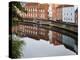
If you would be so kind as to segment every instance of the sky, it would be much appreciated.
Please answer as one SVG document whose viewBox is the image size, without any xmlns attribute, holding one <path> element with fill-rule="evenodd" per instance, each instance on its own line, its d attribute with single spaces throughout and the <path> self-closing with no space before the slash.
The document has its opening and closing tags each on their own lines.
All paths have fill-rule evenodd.
<svg viewBox="0 0 80 60">
<path fill-rule="evenodd" d="M 66 0 L 26 0 L 26 2 L 39 2 L 39 3 L 58 3 L 58 4 L 64 4 L 65 3 L 65 4 L 75 4 L 75 5 L 79 5 L 79 3 L 80 1 L 79 0 L 69 0 L 69 1 L 66 1 Z M 25 0 L 22 1 L 25 2 Z M 64 3 L 63 2 L 64 2 Z"/>
</svg>

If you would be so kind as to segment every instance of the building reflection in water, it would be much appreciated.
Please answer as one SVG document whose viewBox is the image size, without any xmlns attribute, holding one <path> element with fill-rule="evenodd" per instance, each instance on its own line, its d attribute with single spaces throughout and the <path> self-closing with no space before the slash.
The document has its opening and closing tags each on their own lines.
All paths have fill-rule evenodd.
<svg viewBox="0 0 80 60">
<path fill-rule="evenodd" d="M 65 47 L 77 53 L 78 52 L 77 49 L 78 51 L 77 46 L 75 39 L 72 38 L 68 36 L 62 34 L 58 32 L 52 31 L 47 29 L 41 28 L 39 27 L 35 24 L 31 26 L 32 25 L 26 25 L 22 24 L 21 26 L 21 24 L 13 27 L 12 28 L 12 32 L 20 36 L 25 37 L 30 37 L 35 39 L 38 40 L 42 39 L 46 41 L 49 41 L 49 43 L 55 45 L 55 46 L 63 44 Z"/>
<path fill-rule="evenodd" d="M 51 44 L 57 45 L 61 45 L 61 34 L 57 32 L 51 31 L 49 31 L 49 40 Z"/>
</svg>

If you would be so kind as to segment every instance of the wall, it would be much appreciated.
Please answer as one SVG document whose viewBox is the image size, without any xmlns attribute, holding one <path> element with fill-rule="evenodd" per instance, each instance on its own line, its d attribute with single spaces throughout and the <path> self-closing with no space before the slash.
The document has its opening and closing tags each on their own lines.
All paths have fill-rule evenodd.
<svg viewBox="0 0 80 60">
<path fill-rule="evenodd" d="M 62 9 L 63 13 L 63 22 L 66 22 L 75 23 L 75 14 L 74 7 L 65 7 Z"/>
</svg>

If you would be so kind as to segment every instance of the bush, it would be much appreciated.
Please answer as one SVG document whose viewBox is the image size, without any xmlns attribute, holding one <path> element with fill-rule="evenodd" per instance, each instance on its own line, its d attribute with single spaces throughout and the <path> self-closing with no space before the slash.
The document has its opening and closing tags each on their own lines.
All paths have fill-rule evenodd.
<svg viewBox="0 0 80 60">
<path fill-rule="evenodd" d="M 12 42 L 11 48 L 12 46 L 11 51 L 12 49 L 11 54 L 11 58 L 20 58 L 22 55 L 22 46 L 24 45 L 24 41 L 22 41 L 18 39 L 12 39 L 11 43 Z"/>
</svg>

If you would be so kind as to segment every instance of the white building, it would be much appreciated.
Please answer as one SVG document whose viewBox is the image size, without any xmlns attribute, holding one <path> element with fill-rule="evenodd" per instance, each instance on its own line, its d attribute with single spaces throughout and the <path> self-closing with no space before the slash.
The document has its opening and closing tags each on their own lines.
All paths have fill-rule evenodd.
<svg viewBox="0 0 80 60">
<path fill-rule="evenodd" d="M 73 5 L 66 5 L 68 6 L 63 6 L 62 11 L 62 21 L 64 22 L 75 23 L 75 9 Z"/>
<path fill-rule="evenodd" d="M 48 14 L 49 20 L 52 20 L 52 4 L 49 4 L 49 10 L 48 8 L 49 16 Z"/>
</svg>

